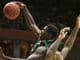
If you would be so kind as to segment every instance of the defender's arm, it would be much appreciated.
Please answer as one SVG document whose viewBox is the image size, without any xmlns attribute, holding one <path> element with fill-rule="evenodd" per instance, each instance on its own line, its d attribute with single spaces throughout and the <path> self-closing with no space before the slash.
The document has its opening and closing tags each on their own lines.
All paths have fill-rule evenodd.
<svg viewBox="0 0 80 60">
<path fill-rule="evenodd" d="M 64 28 L 60 31 L 60 34 L 55 42 L 52 43 L 52 44 L 49 48 L 47 52 L 46 59 L 46 60 L 50 60 L 50 57 L 51 59 L 56 52 L 60 44 L 62 39 L 66 37 L 64 36 L 66 36 L 68 32 L 65 31 L 70 30 L 70 28 L 68 27 L 66 27 Z"/>
<path fill-rule="evenodd" d="M 63 58 L 65 58 L 72 47 L 74 43 L 79 30 L 80 26 L 80 19 L 78 19 L 76 25 L 68 38 L 65 44 L 63 49 L 62 49 L 61 53 L 63 56 Z M 80 18 L 79 16 L 78 18 Z"/>
</svg>

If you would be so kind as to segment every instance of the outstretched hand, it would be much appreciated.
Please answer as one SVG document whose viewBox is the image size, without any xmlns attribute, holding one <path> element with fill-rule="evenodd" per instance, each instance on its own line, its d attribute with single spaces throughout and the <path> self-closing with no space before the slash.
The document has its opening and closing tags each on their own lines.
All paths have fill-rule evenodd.
<svg viewBox="0 0 80 60">
<path fill-rule="evenodd" d="M 66 27 L 62 29 L 61 29 L 59 37 L 60 39 L 64 39 L 68 33 L 69 30 L 70 32 L 70 27 Z"/>
<path fill-rule="evenodd" d="M 76 24 L 77 28 L 79 28 L 80 30 L 80 14 L 77 18 Z"/>
<path fill-rule="evenodd" d="M 18 4 L 21 9 L 27 5 L 19 1 L 11 1 L 14 3 Z"/>
</svg>

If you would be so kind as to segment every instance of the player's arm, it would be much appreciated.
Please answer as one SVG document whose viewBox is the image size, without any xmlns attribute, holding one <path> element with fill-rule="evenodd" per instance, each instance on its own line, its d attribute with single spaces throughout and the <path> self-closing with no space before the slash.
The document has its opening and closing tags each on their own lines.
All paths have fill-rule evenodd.
<svg viewBox="0 0 80 60">
<path fill-rule="evenodd" d="M 42 35 L 41 34 L 41 31 L 37 25 L 36 24 L 33 18 L 26 5 L 27 4 L 25 4 L 21 2 L 17 2 L 16 0 L 16 2 L 21 8 L 23 12 L 26 22 L 28 26 L 32 31 L 32 32 L 38 36 Z"/>
<path fill-rule="evenodd" d="M 70 35 L 66 41 L 66 42 L 63 49 L 62 49 L 61 53 L 63 56 L 63 58 L 65 58 L 72 47 L 74 43 L 78 32 L 80 28 L 80 15 L 77 19 L 76 25 Z"/>
<path fill-rule="evenodd" d="M 25 59 L 17 58 L 7 57 L 9 56 L 4 56 L 3 59 L 6 60 L 27 60 Z"/>
<path fill-rule="evenodd" d="M 56 52 L 60 44 L 62 39 L 64 39 L 68 32 L 67 31 L 71 29 L 68 27 L 66 27 L 61 30 L 59 35 L 56 41 L 51 44 L 51 45 L 48 49 L 47 53 L 46 60 L 50 60 L 48 59 L 53 56 Z"/>
<path fill-rule="evenodd" d="M 25 6 L 24 5 L 23 12 L 24 10 L 24 14 L 26 21 L 26 22 L 30 28 L 33 32 L 34 33 L 38 36 L 40 36 L 41 32 L 41 31 L 36 24 L 34 20 L 27 7 Z"/>
<path fill-rule="evenodd" d="M 2 48 L 0 46 L 0 59 L 3 60 L 1 59 L 6 60 L 25 60 L 27 59 L 15 58 L 14 58 L 6 56 L 5 55 L 3 52 Z"/>
</svg>

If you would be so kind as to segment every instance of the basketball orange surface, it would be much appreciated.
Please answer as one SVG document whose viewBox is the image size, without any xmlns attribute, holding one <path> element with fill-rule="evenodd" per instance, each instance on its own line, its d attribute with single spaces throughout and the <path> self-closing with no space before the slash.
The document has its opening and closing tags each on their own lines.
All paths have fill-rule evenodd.
<svg viewBox="0 0 80 60">
<path fill-rule="evenodd" d="M 20 8 L 18 4 L 17 6 L 17 4 L 13 2 L 10 2 L 6 4 L 3 9 L 4 15 L 9 19 L 13 20 L 17 18 L 20 14 Z"/>
</svg>

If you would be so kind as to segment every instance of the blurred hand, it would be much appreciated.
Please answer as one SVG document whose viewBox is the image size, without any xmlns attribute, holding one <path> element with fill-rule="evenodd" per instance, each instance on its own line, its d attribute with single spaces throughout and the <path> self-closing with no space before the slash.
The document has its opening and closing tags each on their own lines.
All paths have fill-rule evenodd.
<svg viewBox="0 0 80 60">
<path fill-rule="evenodd" d="M 19 5 L 21 9 L 26 6 L 25 4 L 19 1 L 13 1 L 11 2 L 15 3 Z"/>
<path fill-rule="evenodd" d="M 77 28 L 80 28 L 80 14 L 77 18 L 76 24 Z"/>
<path fill-rule="evenodd" d="M 66 27 L 62 29 L 61 29 L 59 37 L 60 39 L 64 39 L 68 33 L 69 30 L 70 32 L 70 27 Z"/>
</svg>

